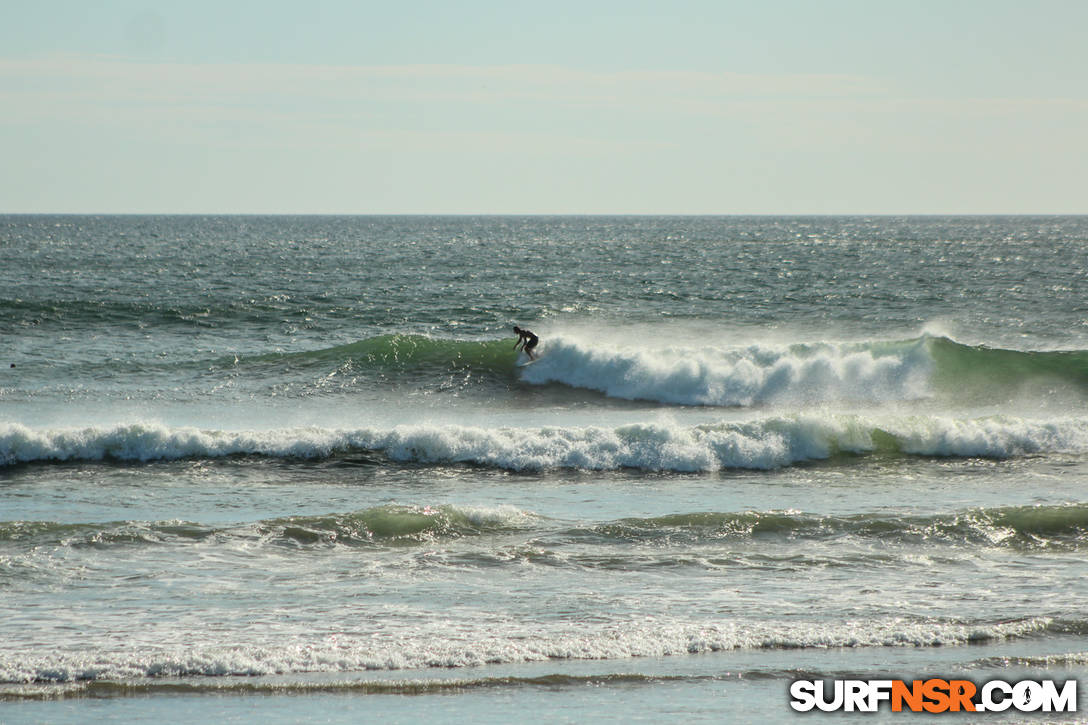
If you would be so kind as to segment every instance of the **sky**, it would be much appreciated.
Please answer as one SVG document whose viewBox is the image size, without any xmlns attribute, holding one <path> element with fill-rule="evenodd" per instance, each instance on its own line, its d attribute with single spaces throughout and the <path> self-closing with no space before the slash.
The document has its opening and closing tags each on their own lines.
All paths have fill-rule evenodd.
<svg viewBox="0 0 1088 725">
<path fill-rule="evenodd" d="M 1088 3 L 1083 0 L 716 0 L 527 2 L 316 0 L 141 2 L 134 0 L 0 0 L 0 213 L 692 214 L 1088 214 Z"/>
</svg>

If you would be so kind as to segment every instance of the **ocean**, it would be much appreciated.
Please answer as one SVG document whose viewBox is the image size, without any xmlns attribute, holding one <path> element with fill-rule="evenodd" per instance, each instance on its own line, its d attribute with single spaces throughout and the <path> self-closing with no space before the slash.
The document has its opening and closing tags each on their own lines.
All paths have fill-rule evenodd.
<svg viewBox="0 0 1088 725">
<path fill-rule="evenodd" d="M 790 707 L 790 683 L 803 679 L 1080 680 L 1079 713 L 987 715 L 987 723 L 1088 718 L 1088 217 L 605 217 L 13 216 L 0 221 L 0 722 L 437 722 L 584 721 L 789 722 L 801 719 L 918 720 L 905 713 L 802 715 Z M 538 334 L 540 360 L 522 368 L 514 324 Z"/>
</svg>

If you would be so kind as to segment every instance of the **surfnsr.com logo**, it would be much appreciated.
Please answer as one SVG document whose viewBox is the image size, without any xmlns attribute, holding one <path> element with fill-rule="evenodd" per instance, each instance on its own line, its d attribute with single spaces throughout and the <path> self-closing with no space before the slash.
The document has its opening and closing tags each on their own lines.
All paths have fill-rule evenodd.
<svg viewBox="0 0 1088 725">
<path fill-rule="evenodd" d="M 822 711 L 877 712 L 883 703 L 888 703 L 892 712 L 1002 712 L 1011 709 L 1021 712 L 1075 712 L 1077 707 L 1077 680 L 1067 680 L 1060 684 L 1053 680 L 1025 680 L 1017 682 L 994 680 L 978 685 L 969 680 L 948 679 L 906 680 L 796 680 L 789 687 L 791 708 L 802 713 L 816 709 Z"/>
</svg>

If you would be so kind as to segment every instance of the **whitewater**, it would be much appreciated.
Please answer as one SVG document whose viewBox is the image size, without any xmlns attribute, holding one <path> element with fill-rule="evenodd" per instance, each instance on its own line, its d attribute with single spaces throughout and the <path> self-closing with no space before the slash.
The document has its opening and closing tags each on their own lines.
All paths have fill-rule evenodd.
<svg viewBox="0 0 1088 725">
<path fill-rule="evenodd" d="M 786 694 L 791 680 L 841 677 L 1081 678 L 1088 667 L 1088 303 L 1088 219 L 1079 217 L 224 217 L 0 216 L 0 552 L 0 719 L 11 722 L 228 718 L 251 706 L 273 721 L 306 720 L 313 706 L 342 715 L 446 721 L 516 708 L 576 713 L 584 719 L 667 717 L 677 701 L 707 719 L 791 720 Z M 540 360 L 521 368 L 514 324 L 540 335 Z"/>
<path fill-rule="evenodd" d="M 853 416 L 802 416 L 794 418 L 772 418 L 743 424 L 731 423 L 686 427 L 647 423 L 611 428 L 488 428 L 461 426 L 398 426 L 388 430 L 287 429 L 264 431 L 212 431 L 139 424 L 100 428 L 35 430 L 19 425 L 0 426 L 0 464 L 64 461 L 146 461 L 222 457 L 242 455 L 310 459 L 378 452 L 392 461 L 431 464 L 469 463 L 518 471 L 563 468 L 610 470 L 625 468 L 648 471 L 709 472 L 732 468 L 769 469 L 846 454 L 903 454 L 931 456 L 1006 458 L 1044 453 L 1088 454 L 1088 418 L 1042 421 L 1010 418 L 964 419 L 913 417 L 880 421 Z"/>
</svg>

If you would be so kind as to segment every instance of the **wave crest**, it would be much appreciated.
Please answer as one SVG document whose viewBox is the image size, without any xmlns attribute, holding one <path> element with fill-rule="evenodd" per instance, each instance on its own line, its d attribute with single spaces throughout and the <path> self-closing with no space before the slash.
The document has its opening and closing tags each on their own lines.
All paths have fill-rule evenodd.
<svg viewBox="0 0 1088 725">
<path fill-rule="evenodd" d="M 576 387 L 600 391 L 612 397 L 687 405 L 748 407 L 761 404 L 808 403 L 848 400 L 870 402 L 885 402 L 926 398 L 933 362 L 925 338 L 896 343 L 793 345 L 786 347 L 755 345 L 739 349 L 711 347 L 622 348 L 560 337 L 549 341 L 541 360 L 523 372 L 522 380 L 538 384 L 557 382 Z"/>
<path fill-rule="evenodd" d="M 151 461 L 238 456 L 319 459 L 355 453 L 375 453 L 393 461 L 436 465 L 471 464 L 521 471 L 567 468 L 598 470 L 636 469 L 640 470 L 688 472 L 728 469 L 770 469 L 843 455 L 865 454 L 1008 458 L 1033 454 L 1088 453 L 1088 419 L 1081 417 L 1043 421 L 1005 416 L 965 419 L 937 416 L 914 416 L 879 419 L 853 415 L 804 415 L 688 426 L 670 423 L 641 423 L 610 427 L 489 428 L 455 425 L 407 425 L 384 429 L 331 429 L 312 427 L 259 431 L 202 430 L 151 424 L 128 424 L 109 427 L 35 430 L 19 424 L 0 424 L 0 465 L 41 462 L 88 461 Z"/>
</svg>

